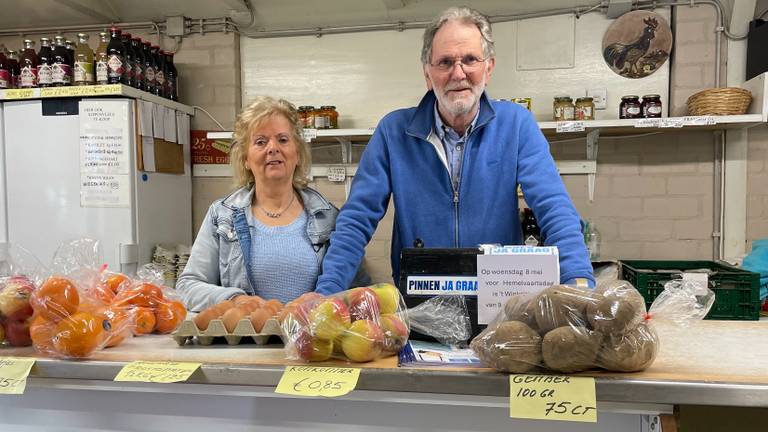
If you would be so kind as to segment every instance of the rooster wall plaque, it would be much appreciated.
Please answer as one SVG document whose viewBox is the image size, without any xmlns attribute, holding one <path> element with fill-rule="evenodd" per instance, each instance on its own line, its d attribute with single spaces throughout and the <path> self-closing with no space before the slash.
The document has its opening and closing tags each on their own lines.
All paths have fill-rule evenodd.
<svg viewBox="0 0 768 432">
<path fill-rule="evenodd" d="M 618 74 L 627 78 L 642 78 L 652 74 L 662 66 L 669 57 L 671 51 L 673 39 L 671 31 L 667 22 L 661 15 L 647 11 L 633 11 L 623 15 L 613 22 L 607 30 L 603 38 L 602 46 L 604 59 L 611 69 Z"/>
</svg>

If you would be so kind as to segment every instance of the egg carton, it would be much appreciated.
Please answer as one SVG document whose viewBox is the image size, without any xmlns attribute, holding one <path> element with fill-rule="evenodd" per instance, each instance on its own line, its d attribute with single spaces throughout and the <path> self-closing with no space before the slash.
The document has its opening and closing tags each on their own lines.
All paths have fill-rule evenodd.
<svg viewBox="0 0 768 432">
<path fill-rule="evenodd" d="M 244 319 L 240 320 L 232 332 L 228 332 L 221 319 L 211 320 L 207 329 L 203 331 L 198 328 L 193 321 L 189 319 L 185 320 L 177 330 L 171 334 L 179 346 L 185 346 L 190 339 L 196 344 L 206 346 L 210 345 L 218 338 L 224 338 L 228 345 L 237 345 L 245 338 L 249 337 L 258 345 L 265 345 L 271 336 L 279 336 L 283 341 L 283 336 L 280 324 L 277 319 L 272 318 L 266 321 L 261 332 L 256 332 L 249 319 Z"/>
</svg>

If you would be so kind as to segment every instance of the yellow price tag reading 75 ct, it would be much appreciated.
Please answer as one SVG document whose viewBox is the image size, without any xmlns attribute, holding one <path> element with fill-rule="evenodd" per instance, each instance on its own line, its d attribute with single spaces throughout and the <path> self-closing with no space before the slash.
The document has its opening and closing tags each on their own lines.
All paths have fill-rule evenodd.
<svg viewBox="0 0 768 432">
<path fill-rule="evenodd" d="M 26 379 L 36 359 L 28 358 L 2 357 L 0 360 L 0 394 L 23 394 L 26 387 Z"/>
<path fill-rule="evenodd" d="M 357 384 L 360 373 L 360 368 L 328 367 L 300 366 L 287 366 L 274 393 L 303 396 L 312 396 L 335 397 L 342 396 L 354 390 Z"/>
<path fill-rule="evenodd" d="M 194 371 L 202 365 L 198 363 L 133 361 L 124 366 L 114 379 L 114 381 L 149 382 L 158 383 L 171 383 L 185 381 L 191 376 Z"/>
<path fill-rule="evenodd" d="M 595 385 L 594 378 L 582 377 L 539 375 L 510 375 L 510 417 L 516 418 L 573 421 L 597 423 L 597 418 Z"/>
</svg>

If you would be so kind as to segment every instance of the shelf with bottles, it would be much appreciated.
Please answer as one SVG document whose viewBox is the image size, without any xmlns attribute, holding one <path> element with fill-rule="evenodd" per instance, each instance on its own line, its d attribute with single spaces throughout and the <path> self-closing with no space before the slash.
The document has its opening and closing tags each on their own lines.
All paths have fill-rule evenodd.
<svg viewBox="0 0 768 432">
<path fill-rule="evenodd" d="M 88 97 L 121 96 L 153 102 L 185 113 L 190 115 L 194 115 L 194 110 L 192 107 L 121 84 L 109 84 L 107 85 L 69 86 L 40 88 L 18 89 L 12 89 L 0 90 L 0 102 L 20 100 L 73 97 Z"/>
</svg>

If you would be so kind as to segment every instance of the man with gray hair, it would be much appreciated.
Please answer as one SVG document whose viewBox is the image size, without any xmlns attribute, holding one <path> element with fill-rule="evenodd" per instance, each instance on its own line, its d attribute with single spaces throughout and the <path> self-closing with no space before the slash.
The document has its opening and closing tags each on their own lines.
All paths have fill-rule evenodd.
<svg viewBox="0 0 768 432">
<path fill-rule="evenodd" d="M 495 53 L 491 25 L 486 17 L 473 9 L 462 7 L 444 10 L 425 30 L 421 61 L 428 91 L 417 107 L 393 111 L 381 120 L 360 161 L 348 200 L 340 212 L 316 289 L 322 295 L 346 289 L 380 220 L 386 212 L 390 198 L 394 199 L 395 216 L 391 244 L 391 258 L 394 281 L 399 281 L 399 258 L 401 249 L 417 243 L 427 247 L 475 247 L 483 243 L 522 244 L 516 185 L 521 185 L 527 202 L 536 214 L 546 244 L 559 247 L 562 283 L 594 286 L 593 272 L 581 231 L 580 219 L 559 176 L 547 142 L 530 112 L 515 103 L 490 100 L 484 91 L 495 67 Z"/>
</svg>

